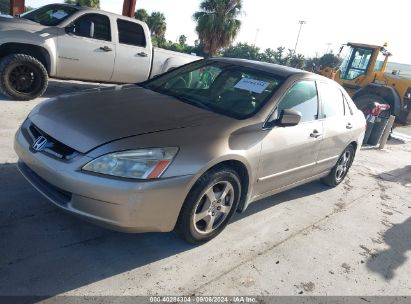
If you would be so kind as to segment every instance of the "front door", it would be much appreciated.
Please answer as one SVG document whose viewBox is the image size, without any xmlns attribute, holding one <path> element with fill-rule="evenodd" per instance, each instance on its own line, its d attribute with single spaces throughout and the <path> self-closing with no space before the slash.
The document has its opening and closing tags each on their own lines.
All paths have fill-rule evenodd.
<svg viewBox="0 0 411 304">
<path fill-rule="evenodd" d="M 95 81 L 110 81 L 113 71 L 116 50 L 115 45 L 112 40 L 110 20 L 107 16 L 95 13 L 89 14 L 85 14 L 76 19 L 71 25 L 67 27 L 67 33 L 58 37 L 58 52 L 57 77 L 61 78 L 76 79 Z"/>
<path fill-rule="evenodd" d="M 316 162 L 322 138 L 322 122 L 318 120 L 319 106 L 316 85 L 315 81 L 299 81 L 292 86 L 282 99 L 273 115 L 273 119 L 277 119 L 283 109 L 291 109 L 299 111 L 302 115 L 301 121 L 297 126 L 284 127 L 278 126 L 273 128 L 263 140 L 258 181 L 256 187 L 257 195 L 261 195 L 287 186 L 310 177 L 313 175 L 313 168 Z"/>
</svg>

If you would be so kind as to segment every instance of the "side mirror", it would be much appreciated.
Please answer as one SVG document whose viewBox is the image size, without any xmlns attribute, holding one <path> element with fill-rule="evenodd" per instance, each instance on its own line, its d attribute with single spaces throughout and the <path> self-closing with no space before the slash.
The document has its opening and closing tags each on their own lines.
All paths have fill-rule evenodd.
<svg viewBox="0 0 411 304">
<path fill-rule="evenodd" d="M 281 111 L 279 118 L 277 121 L 277 125 L 278 124 L 285 127 L 288 126 L 293 126 L 298 125 L 301 120 L 302 116 L 301 112 L 295 110 L 289 109 L 285 109 Z"/>
<path fill-rule="evenodd" d="M 75 25 L 73 24 L 71 24 L 65 27 L 65 32 L 68 34 L 73 34 L 75 31 Z"/>
</svg>

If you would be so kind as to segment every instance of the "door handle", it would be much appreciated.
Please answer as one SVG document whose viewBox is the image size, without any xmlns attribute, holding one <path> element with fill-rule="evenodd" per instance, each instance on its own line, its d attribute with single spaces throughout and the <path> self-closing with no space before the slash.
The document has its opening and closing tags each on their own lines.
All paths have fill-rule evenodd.
<svg viewBox="0 0 411 304">
<path fill-rule="evenodd" d="M 136 54 L 139 56 L 142 57 L 147 57 L 148 55 L 148 54 L 144 52 L 141 52 Z"/>
<path fill-rule="evenodd" d="M 311 132 L 310 137 L 317 138 L 321 136 L 323 134 L 318 131 L 319 130 L 314 129 L 312 133 Z"/>
<path fill-rule="evenodd" d="M 346 125 L 346 129 L 352 129 L 352 125 L 353 124 L 349 123 Z"/>
<path fill-rule="evenodd" d="M 113 50 L 111 48 L 107 46 L 102 46 L 104 47 L 100 47 L 99 49 L 105 51 L 105 52 L 109 52 Z"/>
</svg>

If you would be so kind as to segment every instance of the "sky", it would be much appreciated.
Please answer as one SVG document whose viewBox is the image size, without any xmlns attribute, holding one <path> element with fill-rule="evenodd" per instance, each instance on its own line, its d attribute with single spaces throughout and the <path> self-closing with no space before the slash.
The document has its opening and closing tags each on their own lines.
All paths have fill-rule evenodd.
<svg viewBox="0 0 411 304">
<path fill-rule="evenodd" d="M 285 1 L 265 0 L 243 0 L 243 13 L 240 18 L 242 25 L 235 42 L 245 42 L 256 45 L 262 49 L 270 48 L 274 49 L 280 46 L 294 49 L 299 28 L 299 20 L 307 21 L 302 28 L 297 48 L 297 52 L 309 57 L 317 54 L 321 55 L 329 49 L 337 53 L 341 44 L 348 42 L 357 42 L 381 45 L 387 42 L 388 48 L 393 55 L 391 62 L 411 64 L 411 41 L 409 37 L 411 2 L 402 0 L 385 1 L 381 0 L 346 0 L 342 1 L 322 0 L 289 0 Z M 187 35 L 189 45 L 193 44 L 197 36 L 195 29 L 195 24 L 192 18 L 193 13 L 199 9 L 200 0 L 137 0 L 136 9 L 143 8 L 149 12 L 158 11 L 163 12 L 166 17 L 167 25 L 166 39 L 176 41 L 181 34 Z M 100 0 L 101 9 L 121 14 L 123 0 Z M 62 2 L 62 0 L 26 0 L 26 5 L 36 8 L 48 3 Z"/>
</svg>

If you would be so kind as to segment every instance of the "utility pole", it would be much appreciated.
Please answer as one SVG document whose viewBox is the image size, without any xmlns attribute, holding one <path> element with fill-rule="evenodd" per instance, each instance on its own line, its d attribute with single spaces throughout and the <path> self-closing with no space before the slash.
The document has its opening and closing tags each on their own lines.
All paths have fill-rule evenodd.
<svg viewBox="0 0 411 304">
<path fill-rule="evenodd" d="M 326 46 L 327 44 L 327 48 L 325 53 L 328 54 L 330 52 L 330 48 L 332 44 L 333 43 L 327 43 Z"/>
<path fill-rule="evenodd" d="M 256 46 L 257 39 L 260 29 L 257 28 L 256 31 L 256 33 L 254 41 L 254 46 Z"/>
<path fill-rule="evenodd" d="M 301 20 L 297 22 L 300 24 L 300 25 L 298 33 L 296 42 L 294 50 L 294 56 L 296 53 L 296 51 L 300 35 L 301 30 L 303 25 L 307 23 L 305 22 L 307 21 Z"/>
</svg>

